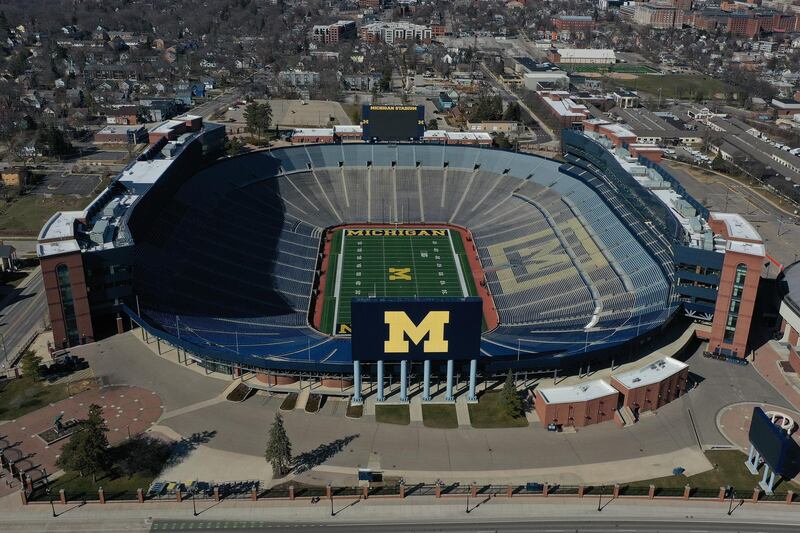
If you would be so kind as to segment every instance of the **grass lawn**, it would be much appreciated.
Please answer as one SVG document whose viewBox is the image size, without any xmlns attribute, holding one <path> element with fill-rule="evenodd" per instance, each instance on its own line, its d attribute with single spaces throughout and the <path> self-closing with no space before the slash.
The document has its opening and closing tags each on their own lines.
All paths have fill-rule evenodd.
<svg viewBox="0 0 800 533">
<path fill-rule="evenodd" d="M 318 394 L 311 394 L 307 402 L 305 407 L 305 411 L 309 413 L 314 413 L 318 412 L 322 405 L 323 401 L 323 396 Z"/>
<path fill-rule="evenodd" d="M 665 98 L 686 98 L 694 96 L 701 96 L 707 98 L 719 93 L 725 94 L 729 92 L 736 92 L 733 88 L 721 81 L 708 76 L 699 75 L 678 74 L 674 75 L 641 75 L 634 79 L 620 79 L 616 78 L 608 80 L 619 86 L 656 95 L 661 88 L 661 96 Z"/>
<path fill-rule="evenodd" d="M 38 195 L 28 194 L 14 199 L 10 202 L 0 202 L 0 233 L 11 235 L 36 236 L 44 224 L 54 212 L 59 211 L 82 210 L 91 201 L 90 197 L 55 196 L 48 198 Z"/>
<path fill-rule="evenodd" d="M 24 378 L 18 378 L 0 384 L 0 420 L 12 420 L 50 404 L 64 399 L 69 396 L 66 384 L 51 385 L 41 382 L 33 382 Z"/>
<path fill-rule="evenodd" d="M 361 418 L 363 415 L 363 404 L 357 405 L 349 404 L 347 408 L 346 415 L 347 418 Z"/>
<path fill-rule="evenodd" d="M 718 491 L 721 486 L 732 485 L 740 496 L 752 495 L 752 490 L 757 486 L 761 475 L 752 476 L 743 463 L 747 457 L 738 450 L 715 450 L 706 452 L 706 456 L 715 468 L 706 472 L 690 476 L 670 476 L 630 483 L 629 486 L 648 486 L 652 484 L 659 488 L 682 488 L 687 484 L 694 488 Z M 788 490 L 800 490 L 799 486 L 793 483 L 782 482 L 776 485 L 776 492 L 784 492 Z"/>
<path fill-rule="evenodd" d="M 493 391 L 480 395 L 478 404 L 469 404 L 468 407 L 472 426 L 476 428 L 494 428 L 527 427 L 529 422 L 524 416 L 512 417 L 506 413 L 502 404 L 500 391 Z"/>
<path fill-rule="evenodd" d="M 129 478 L 124 475 L 105 474 L 98 477 L 96 484 L 89 475 L 82 477 L 76 472 L 69 471 L 51 483 L 51 492 L 54 498 L 58 497 L 59 490 L 64 489 L 67 499 L 73 501 L 79 499 L 98 500 L 98 491 L 101 486 L 104 490 L 106 499 L 136 499 L 136 489 L 140 488 L 146 493 L 155 476 L 144 474 L 136 474 Z"/>
<path fill-rule="evenodd" d="M 422 404 L 423 422 L 424 426 L 434 428 L 450 429 L 458 427 L 458 422 L 455 405 L 432 405 Z"/>
<path fill-rule="evenodd" d="M 340 103 L 341 106 L 352 122 L 354 124 L 359 124 L 361 119 L 362 106 L 357 104 Z"/>
<path fill-rule="evenodd" d="M 283 401 L 280 406 L 280 410 L 288 411 L 294 409 L 298 398 L 298 393 L 288 393 Z"/>
<path fill-rule="evenodd" d="M 402 425 L 410 425 L 410 413 L 408 405 L 376 405 L 376 422 Z"/>
</svg>

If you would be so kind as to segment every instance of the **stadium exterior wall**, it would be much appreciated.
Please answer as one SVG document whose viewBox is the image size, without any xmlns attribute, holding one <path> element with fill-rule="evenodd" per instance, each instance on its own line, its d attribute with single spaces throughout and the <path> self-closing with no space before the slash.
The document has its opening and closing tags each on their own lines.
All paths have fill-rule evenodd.
<svg viewBox="0 0 800 533">
<path fill-rule="evenodd" d="M 150 334 L 158 337 L 213 364 L 221 364 L 259 371 L 271 370 L 283 372 L 316 372 L 322 374 L 343 375 L 352 371 L 352 363 L 327 363 L 320 361 L 306 361 L 256 358 L 236 353 L 231 350 L 209 345 L 199 345 L 170 334 L 154 325 L 134 311 L 137 304 L 130 294 L 125 300 L 127 305 L 118 306 L 113 309 L 123 311 Z M 492 374 L 501 373 L 509 369 L 522 371 L 533 369 L 550 372 L 586 364 L 610 360 L 616 357 L 618 361 L 626 357 L 635 357 L 641 344 L 658 333 L 670 319 L 675 309 L 671 306 L 663 312 L 661 325 L 647 330 L 643 328 L 640 336 L 621 343 L 612 345 L 605 349 L 592 346 L 592 350 L 587 353 L 562 354 L 557 352 L 547 353 L 535 353 L 533 357 L 520 360 L 510 352 L 502 357 L 495 358 L 479 357 L 481 371 Z M 205 164 L 194 161 L 196 154 L 188 156 L 192 161 L 180 159 L 180 164 L 173 165 L 170 175 L 164 176 L 153 190 L 159 194 L 148 194 L 139 200 L 128 221 L 134 235 L 143 228 L 153 213 L 161 208 L 160 200 L 172 194 Z M 301 147 L 293 150 L 305 150 L 310 147 Z M 471 150 L 487 150 L 472 148 Z"/>
</svg>

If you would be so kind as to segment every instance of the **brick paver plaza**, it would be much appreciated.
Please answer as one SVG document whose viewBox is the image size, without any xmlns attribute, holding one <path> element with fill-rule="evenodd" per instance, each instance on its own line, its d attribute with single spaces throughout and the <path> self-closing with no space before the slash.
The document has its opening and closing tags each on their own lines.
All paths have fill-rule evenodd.
<svg viewBox="0 0 800 533">
<path fill-rule="evenodd" d="M 0 448 L 8 447 L 4 452 L 6 458 L 28 473 L 34 482 L 42 477 L 44 471 L 51 474 L 59 470 L 54 463 L 68 439 L 58 441 L 49 446 L 37 434 L 52 427 L 55 419 L 61 413 L 64 420 L 85 418 L 92 403 L 100 405 L 109 430 L 107 437 L 112 446 L 131 436 L 145 431 L 161 416 L 163 408 L 162 401 L 156 393 L 142 388 L 129 386 L 111 386 L 85 391 L 11 421 L 0 426 Z M 9 479 L 7 472 L 0 483 L 0 497 L 19 491 L 19 479 L 10 485 L 6 483 Z"/>
</svg>

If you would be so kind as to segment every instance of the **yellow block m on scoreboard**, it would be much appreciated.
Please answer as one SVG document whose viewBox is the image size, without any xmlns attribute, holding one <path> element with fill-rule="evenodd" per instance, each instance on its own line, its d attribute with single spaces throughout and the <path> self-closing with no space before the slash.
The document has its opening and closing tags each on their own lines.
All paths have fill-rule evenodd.
<svg viewBox="0 0 800 533">
<path fill-rule="evenodd" d="M 446 353 L 448 349 L 448 342 L 445 338 L 445 326 L 450 320 L 450 311 L 430 311 L 419 324 L 415 324 L 404 311 L 384 311 L 384 323 L 389 325 L 389 339 L 384 342 L 384 352 L 389 353 L 410 353 L 409 343 L 406 337 L 417 346 L 427 336 L 423 346 L 423 352 L 428 353 Z"/>
</svg>

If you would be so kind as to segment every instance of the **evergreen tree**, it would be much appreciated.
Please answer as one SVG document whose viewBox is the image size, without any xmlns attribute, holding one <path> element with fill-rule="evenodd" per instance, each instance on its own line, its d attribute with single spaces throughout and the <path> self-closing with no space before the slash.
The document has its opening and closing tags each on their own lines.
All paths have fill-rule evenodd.
<svg viewBox="0 0 800 533">
<path fill-rule="evenodd" d="M 10 36 L 10 30 L 11 26 L 4 12 L 0 10 L 0 38 L 5 39 Z"/>
<path fill-rule="evenodd" d="M 502 397 L 502 403 L 508 416 L 515 418 L 519 416 L 522 410 L 522 401 L 516 389 L 513 376 L 511 370 L 509 370 L 501 393 Z"/>
<path fill-rule="evenodd" d="M 233 156 L 238 155 L 242 151 L 244 147 L 244 143 L 239 139 L 235 137 L 230 138 L 226 139 L 225 151 L 228 156 Z"/>
<path fill-rule="evenodd" d="M 513 145 L 511 143 L 504 133 L 501 132 L 495 136 L 494 141 L 498 148 L 506 149 L 510 149 Z"/>
<path fill-rule="evenodd" d="M 276 413 L 275 419 L 270 429 L 269 438 L 265 452 L 265 458 L 272 466 L 274 477 L 282 477 L 289 473 L 291 462 L 291 444 L 283 424 L 283 420 L 280 414 Z"/>
<path fill-rule="evenodd" d="M 723 172 L 726 171 L 726 163 L 722 156 L 721 149 L 712 161 L 711 164 L 712 169 L 719 172 Z"/>
<path fill-rule="evenodd" d="M 64 446 L 56 464 L 62 468 L 77 471 L 82 476 L 90 474 L 96 484 L 97 474 L 105 470 L 109 466 L 108 441 L 106 434 L 108 429 L 102 416 L 102 408 L 96 404 L 90 404 L 87 419 L 81 421 L 78 430 L 71 436 L 69 442 Z"/>
<path fill-rule="evenodd" d="M 248 132 L 261 138 L 269 129 L 272 118 L 272 111 L 269 102 L 262 103 L 254 102 L 247 106 L 244 112 L 244 117 Z"/>
<path fill-rule="evenodd" d="M 39 381 L 41 377 L 39 368 L 42 363 L 42 358 L 30 350 L 26 350 L 21 359 L 21 368 L 24 377 L 33 381 Z"/>
<path fill-rule="evenodd" d="M 37 138 L 37 142 L 44 147 L 46 152 L 53 155 L 62 156 L 71 153 L 73 148 L 71 144 L 67 139 L 64 133 L 54 124 L 47 124 L 38 131 Z"/>
</svg>

